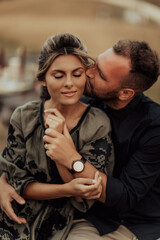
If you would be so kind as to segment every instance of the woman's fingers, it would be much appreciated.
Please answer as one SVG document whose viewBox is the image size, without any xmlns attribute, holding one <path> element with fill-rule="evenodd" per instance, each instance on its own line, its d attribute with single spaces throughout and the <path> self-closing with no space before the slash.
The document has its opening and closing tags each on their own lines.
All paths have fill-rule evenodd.
<svg viewBox="0 0 160 240">
<path fill-rule="evenodd" d="M 85 184 L 88 188 L 91 184 L 92 186 L 94 183 L 93 179 L 87 178 L 77 178 L 74 180 L 78 182 L 78 184 L 81 184 L 85 186 Z"/>
<path fill-rule="evenodd" d="M 51 108 L 53 109 L 47 109 L 43 112 L 50 114 L 53 114 L 58 117 L 64 120 L 65 120 L 65 119 L 61 113 L 55 108 Z"/>
<path fill-rule="evenodd" d="M 65 119 L 61 113 L 55 108 L 51 109 L 46 109 L 44 112 L 48 114 L 47 118 L 46 116 L 45 126 L 46 128 L 50 127 L 48 128 L 52 128 L 56 130 L 61 133 L 62 133 L 65 121 Z"/>
<path fill-rule="evenodd" d="M 59 132 L 62 133 L 63 131 L 65 121 L 58 117 L 50 115 L 48 115 L 48 117 L 46 119 L 45 123 L 45 127 L 48 128 L 54 129 Z"/>
<path fill-rule="evenodd" d="M 102 183 L 101 185 L 102 180 L 101 175 L 100 177 L 98 171 L 96 174 L 96 178 L 93 180 L 96 181 L 89 190 L 89 191 L 86 192 L 86 198 L 89 199 L 95 199 L 99 198 L 102 192 Z"/>
<path fill-rule="evenodd" d="M 102 190 L 101 177 L 98 177 L 97 182 L 95 179 L 83 178 L 79 178 L 72 180 L 74 181 L 76 186 L 75 188 L 76 192 L 75 190 L 75 195 L 77 195 L 83 198 L 90 199 L 95 199 L 99 198 L 102 192 Z"/>
<path fill-rule="evenodd" d="M 89 194 L 86 196 L 86 199 L 96 199 L 100 198 L 102 191 L 102 185 L 101 185 L 97 188 L 99 189 L 94 190 Z"/>
<path fill-rule="evenodd" d="M 96 171 L 94 180 L 96 181 L 94 182 L 97 182 L 99 177 L 99 171 Z"/>
<path fill-rule="evenodd" d="M 51 122 L 56 122 L 60 124 L 62 124 L 63 123 L 64 125 L 65 119 L 63 119 L 51 114 L 49 114 L 46 119 L 47 120 L 49 120 Z"/>
</svg>

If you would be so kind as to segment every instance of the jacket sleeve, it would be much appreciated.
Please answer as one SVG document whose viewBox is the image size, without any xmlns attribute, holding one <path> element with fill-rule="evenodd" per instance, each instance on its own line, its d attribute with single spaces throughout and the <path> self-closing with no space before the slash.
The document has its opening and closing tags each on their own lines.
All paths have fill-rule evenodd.
<svg viewBox="0 0 160 240">
<path fill-rule="evenodd" d="M 111 176 L 113 171 L 114 163 L 114 149 L 112 141 L 112 135 L 110 121 L 106 114 L 101 111 L 101 110 L 93 108 L 87 119 L 83 123 L 79 133 L 79 150 L 80 154 L 96 168 L 100 171 L 106 174 Z"/>
<path fill-rule="evenodd" d="M 12 115 L 9 126 L 8 133 L 7 145 L 0 157 L 0 160 L 1 170 L 6 173 L 8 182 L 10 184 L 14 187 L 18 194 L 22 195 L 25 187 L 28 183 L 34 181 L 34 177 L 28 174 L 28 172 L 25 165 L 26 157 L 26 147 L 22 129 L 21 122 L 21 112 L 20 108 L 17 108 Z"/>
<path fill-rule="evenodd" d="M 99 110 L 92 111 L 82 126 L 79 133 L 79 153 L 88 161 L 98 170 L 108 175 L 112 176 L 113 169 L 114 165 L 114 150 L 112 142 L 111 131 L 111 127 L 109 118 L 103 113 Z M 95 201 L 93 200 L 85 200 L 83 203 L 83 207 L 81 207 L 81 211 L 85 212 L 86 211 L 92 206 Z M 78 208 L 77 202 L 74 206 Z"/>
</svg>

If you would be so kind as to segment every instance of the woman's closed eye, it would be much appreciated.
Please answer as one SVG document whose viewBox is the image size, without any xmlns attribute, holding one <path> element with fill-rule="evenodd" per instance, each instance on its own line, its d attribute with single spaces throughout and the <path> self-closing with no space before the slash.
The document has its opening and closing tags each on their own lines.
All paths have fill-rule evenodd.
<svg viewBox="0 0 160 240">
<path fill-rule="evenodd" d="M 59 79 L 63 77 L 65 75 L 61 74 L 56 74 L 53 76 L 57 79 Z"/>
<path fill-rule="evenodd" d="M 81 77 L 83 75 L 81 74 L 75 74 L 72 76 L 77 77 Z"/>
<path fill-rule="evenodd" d="M 82 76 L 84 72 L 85 71 L 80 71 L 82 70 L 78 71 L 75 71 L 73 74 L 74 77 L 78 77 L 77 78 Z"/>
<path fill-rule="evenodd" d="M 58 79 L 62 78 L 64 75 L 54 75 L 55 78 Z M 73 76 L 78 78 L 79 77 L 83 76 L 81 75 L 83 74 L 74 74 Z"/>
</svg>

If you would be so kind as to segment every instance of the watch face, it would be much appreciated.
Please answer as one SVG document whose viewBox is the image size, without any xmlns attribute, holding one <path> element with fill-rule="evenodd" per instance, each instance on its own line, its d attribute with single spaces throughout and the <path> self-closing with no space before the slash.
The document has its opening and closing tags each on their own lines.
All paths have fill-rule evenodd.
<svg viewBox="0 0 160 240">
<path fill-rule="evenodd" d="M 75 161 L 73 165 L 73 168 L 75 172 L 79 172 L 83 171 L 84 167 L 84 163 L 81 161 Z"/>
</svg>

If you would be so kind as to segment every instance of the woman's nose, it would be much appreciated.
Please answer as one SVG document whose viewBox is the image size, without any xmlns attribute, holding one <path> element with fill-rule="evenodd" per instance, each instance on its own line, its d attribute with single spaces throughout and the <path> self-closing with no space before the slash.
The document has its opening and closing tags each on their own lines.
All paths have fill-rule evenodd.
<svg viewBox="0 0 160 240">
<path fill-rule="evenodd" d="M 93 68 L 91 68 L 86 71 L 86 75 L 90 78 L 91 78 L 91 79 L 95 77 L 95 73 L 96 69 L 94 66 Z"/>
<path fill-rule="evenodd" d="M 65 86 L 69 87 L 67 86 L 73 86 L 73 84 L 72 77 L 70 76 L 66 76 Z"/>
</svg>

